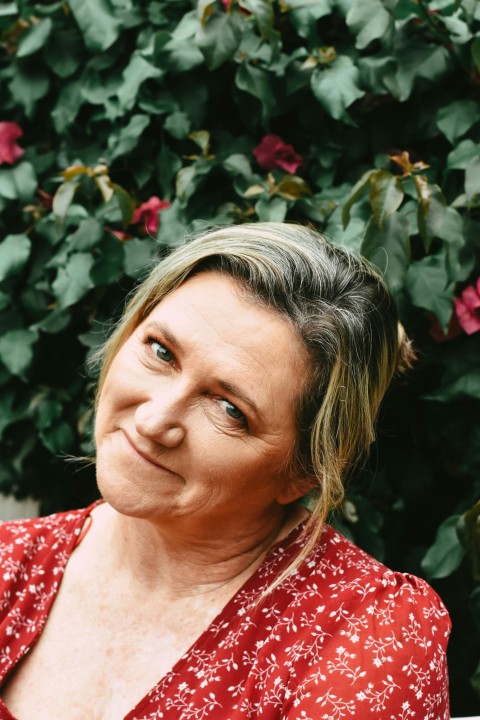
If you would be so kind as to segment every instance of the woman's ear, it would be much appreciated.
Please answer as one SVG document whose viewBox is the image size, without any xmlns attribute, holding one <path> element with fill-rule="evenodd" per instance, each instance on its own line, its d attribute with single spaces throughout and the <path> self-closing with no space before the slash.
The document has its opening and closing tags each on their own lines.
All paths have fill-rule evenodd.
<svg viewBox="0 0 480 720">
<path fill-rule="evenodd" d="M 286 505 L 291 503 L 306 495 L 314 489 L 319 490 L 320 486 L 318 478 L 314 477 L 299 476 L 291 476 L 287 481 L 286 479 L 277 497 L 278 504 Z"/>
</svg>

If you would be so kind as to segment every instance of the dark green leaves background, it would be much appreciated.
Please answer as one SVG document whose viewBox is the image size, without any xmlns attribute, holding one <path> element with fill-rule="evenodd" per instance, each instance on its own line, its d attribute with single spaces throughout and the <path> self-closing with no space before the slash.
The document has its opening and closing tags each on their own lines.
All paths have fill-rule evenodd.
<svg viewBox="0 0 480 720">
<path fill-rule="evenodd" d="M 402 320 L 418 351 L 417 365 L 390 391 L 379 424 L 379 440 L 366 467 L 349 487 L 345 512 L 334 521 L 358 543 L 393 567 L 428 577 L 448 606 L 454 623 L 450 654 L 452 715 L 477 714 L 480 689 L 480 476 L 480 332 L 437 342 L 451 321 L 455 298 L 480 276 L 480 4 L 474 0 L 235 0 L 72 0 L 65 2 L 17 0 L 0 6 L 0 122 L 15 122 L 22 128 L 23 157 L 0 166 L 0 491 L 39 498 L 44 512 L 86 504 L 96 493 L 92 466 L 64 462 L 66 456 L 90 455 L 93 381 L 84 364 L 120 311 L 125 297 L 152 260 L 183 240 L 184 234 L 212 223 L 237 223 L 254 219 L 310 222 L 337 243 L 361 252 L 381 268 L 397 300 Z M 281 137 L 304 160 L 294 173 L 259 166 L 252 151 L 270 133 Z M 160 212 L 159 230 L 149 234 L 134 210 L 154 196 L 171 203 Z M 437 322 L 437 341 L 430 333 Z"/>
</svg>

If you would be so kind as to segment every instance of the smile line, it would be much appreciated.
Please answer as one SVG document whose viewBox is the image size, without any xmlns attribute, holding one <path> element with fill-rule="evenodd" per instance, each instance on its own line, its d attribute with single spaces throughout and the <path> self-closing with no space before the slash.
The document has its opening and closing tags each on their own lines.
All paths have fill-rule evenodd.
<svg viewBox="0 0 480 720">
<path fill-rule="evenodd" d="M 139 449 L 131 439 L 127 433 L 124 430 L 123 433 L 128 442 L 130 446 L 134 451 L 134 452 L 148 462 L 156 467 L 172 474 L 176 474 L 168 468 L 163 465 L 154 459 L 150 456 Z"/>
</svg>

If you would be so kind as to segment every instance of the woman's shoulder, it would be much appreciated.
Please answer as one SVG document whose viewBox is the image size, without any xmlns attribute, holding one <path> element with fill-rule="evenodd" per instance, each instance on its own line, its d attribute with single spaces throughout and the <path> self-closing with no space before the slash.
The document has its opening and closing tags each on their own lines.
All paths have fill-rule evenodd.
<svg viewBox="0 0 480 720">
<path fill-rule="evenodd" d="M 11 566 L 13 560 L 24 563 L 45 561 L 48 555 L 66 552 L 74 547 L 83 525 L 92 508 L 96 503 L 84 508 L 60 512 L 41 517 L 5 521 L 0 523 L 0 567 L 4 567 L 6 563 Z"/>
<path fill-rule="evenodd" d="M 426 581 L 412 574 L 392 570 L 359 547 L 331 526 L 326 525 L 318 542 L 298 569 L 290 585 L 294 604 L 301 598 L 305 599 L 306 604 L 315 603 L 324 610 L 330 608 L 331 613 L 362 613 L 375 625 L 382 617 L 389 622 L 397 621 L 403 616 L 413 615 L 429 623 L 436 619 L 438 628 L 448 635 L 450 628 L 448 613 L 440 598 Z M 304 542 L 299 538 L 298 543 Z"/>
<path fill-rule="evenodd" d="M 439 597 L 426 581 L 413 575 L 391 570 L 332 528 L 326 525 L 319 541 L 291 579 L 283 610 L 276 615 L 267 652 L 279 658 L 279 664 L 288 668 L 291 690 L 285 709 L 285 717 L 299 720 L 304 717 L 334 716 L 337 700 L 341 695 L 343 708 L 348 709 L 349 716 L 407 718 L 413 717 L 444 718 L 448 717 L 448 679 L 446 667 L 446 649 L 450 628 L 448 613 Z"/>
</svg>

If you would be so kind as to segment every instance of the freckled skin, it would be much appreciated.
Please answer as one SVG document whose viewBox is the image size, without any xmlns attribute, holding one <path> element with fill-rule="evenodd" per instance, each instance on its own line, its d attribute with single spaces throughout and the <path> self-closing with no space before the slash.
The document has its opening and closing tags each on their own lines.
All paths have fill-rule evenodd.
<svg viewBox="0 0 480 720">
<path fill-rule="evenodd" d="M 283 317 L 248 300 L 231 278 L 210 271 L 191 278 L 159 303 L 121 348 L 110 367 L 100 398 L 96 423 L 97 468 L 99 488 L 107 501 L 122 514 L 152 521 L 159 527 L 172 525 L 198 535 L 224 534 L 226 540 L 242 534 L 250 536 L 279 526 L 286 504 L 297 498 L 290 479 L 282 470 L 294 446 L 296 434 L 294 407 L 306 377 L 303 348 L 294 328 Z M 225 391 L 225 383 L 237 385 L 243 397 Z M 253 401 L 259 412 L 255 412 L 246 401 Z M 177 348 L 167 340 L 172 335 Z"/>
</svg>

